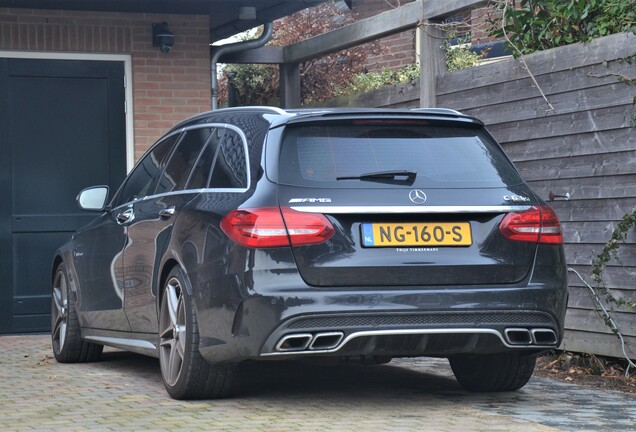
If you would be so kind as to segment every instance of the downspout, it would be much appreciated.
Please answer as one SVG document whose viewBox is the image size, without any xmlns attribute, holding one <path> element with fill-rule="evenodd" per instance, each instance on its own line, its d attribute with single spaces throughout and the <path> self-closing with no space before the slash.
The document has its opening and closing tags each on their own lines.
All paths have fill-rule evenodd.
<svg viewBox="0 0 636 432">
<path fill-rule="evenodd" d="M 273 33 L 273 25 L 271 22 L 264 24 L 263 34 L 256 39 L 234 43 L 217 46 L 211 46 L 211 74 L 212 110 L 216 110 L 218 107 L 218 89 L 217 66 L 219 59 L 222 55 L 261 47 L 271 40 Z"/>
</svg>

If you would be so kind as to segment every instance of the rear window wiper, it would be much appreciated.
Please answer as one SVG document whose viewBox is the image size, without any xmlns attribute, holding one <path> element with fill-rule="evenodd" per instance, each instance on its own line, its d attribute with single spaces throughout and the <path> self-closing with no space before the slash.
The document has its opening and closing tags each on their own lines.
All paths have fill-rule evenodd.
<svg viewBox="0 0 636 432">
<path fill-rule="evenodd" d="M 378 181 L 384 180 L 403 181 L 413 183 L 417 175 L 417 173 L 413 171 L 401 170 L 392 170 L 390 171 L 385 171 L 371 172 L 365 173 L 355 176 L 340 176 L 335 179 L 338 180 L 380 180 Z"/>
</svg>

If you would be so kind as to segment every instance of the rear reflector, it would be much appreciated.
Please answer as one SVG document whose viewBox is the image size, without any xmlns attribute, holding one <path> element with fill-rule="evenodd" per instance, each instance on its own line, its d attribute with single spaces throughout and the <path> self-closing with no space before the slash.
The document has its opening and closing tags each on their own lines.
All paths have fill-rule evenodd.
<svg viewBox="0 0 636 432">
<path fill-rule="evenodd" d="M 543 244 L 563 244 L 563 239 L 561 227 L 559 220 L 555 212 L 549 206 L 541 206 L 539 207 L 531 207 L 528 211 L 507 214 L 500 223 L 499 229 L 502 234 L 507 238 L 514 241 L 529 242 Z"/>
<path fill-rule="evenodd" d="M 257 208 L 235 210 L 227 214 L 221 221 L 221 228 L 229 237 L 240 245 L 252 248 L 263 248 L 306 245 L 322 243 L 328 240 L 334 234 L 334 228 L 328 219 L 322 214 L 301 213 L 286 207 L 263 207 Z"/>
</svg>

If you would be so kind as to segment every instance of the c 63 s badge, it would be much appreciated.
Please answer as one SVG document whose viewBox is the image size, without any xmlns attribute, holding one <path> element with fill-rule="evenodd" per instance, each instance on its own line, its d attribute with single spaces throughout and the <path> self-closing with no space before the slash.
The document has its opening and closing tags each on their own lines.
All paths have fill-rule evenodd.
<svg viewBox="0 0 636 432">
<path fill-rule="evenodd" d="M 331 198 L 293 198 L 289 200 L 290 205 L 292 203 L 332 203 Z"/>
<path fill-rule="evenodd" d="M 516 195 L 512 194 L 514 195 L 504 195 L 503 197 L 504 201 L 521 202 L 530 202 L 530 198 L 524 196 Z"/>
</svg>

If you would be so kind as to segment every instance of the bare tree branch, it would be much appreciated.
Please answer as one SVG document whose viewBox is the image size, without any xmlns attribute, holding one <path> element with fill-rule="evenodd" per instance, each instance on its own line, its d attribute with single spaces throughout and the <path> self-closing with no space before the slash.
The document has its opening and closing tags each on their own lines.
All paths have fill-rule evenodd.
<svg viewBox="0 0 636 432">
<path fill-rule="evenodd" d="M 504 0 L 504 4 L 502 20 L 502 29 L 504 37 L 508 43 L 515 51 L 519 53 L 520 57 L 519 58 L 524 68 L 528 73 L 531 79 L 545 101 L 549 107 L 549 110 L 546 112 L 557 112 L 553 105 L 549 101 L 541 87 L 538 83 L 535 77 L 531 71 L 524 58 L 522 53 L 517 46 L 512 43 L 507 33 L 506 28 L 506 13 L 510 4 L 510 0 Z"/>
</svg>

